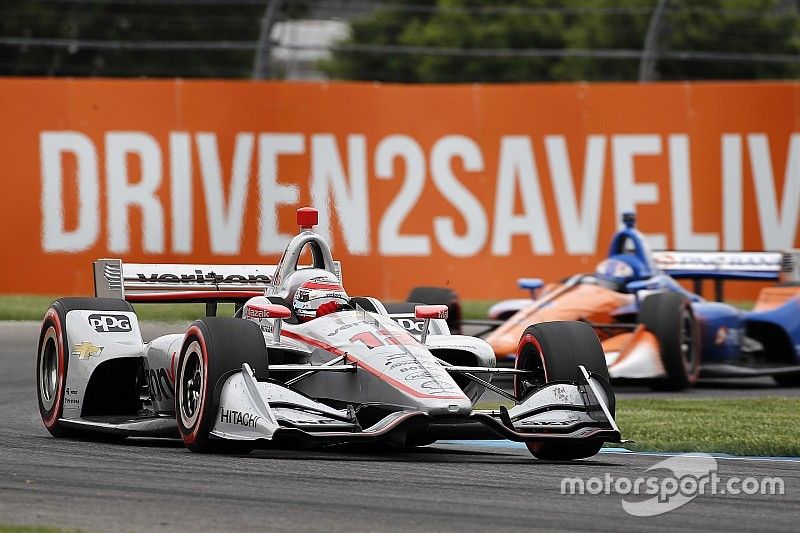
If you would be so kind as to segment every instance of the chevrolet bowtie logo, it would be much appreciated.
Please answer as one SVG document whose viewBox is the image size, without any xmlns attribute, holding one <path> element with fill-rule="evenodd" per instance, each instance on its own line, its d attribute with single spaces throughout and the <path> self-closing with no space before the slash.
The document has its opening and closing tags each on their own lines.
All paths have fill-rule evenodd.
<svg viewBox="0 0 800 533">
<path fill-rule="evenodd" d="M 81 343 L 76 345 L 72 353 L 78 355 L 80 359 L 88 359 L 92 356 L 99 356 L 103 349 L 103 346 L 96 346 L 86 340 Z"/>
</svg>

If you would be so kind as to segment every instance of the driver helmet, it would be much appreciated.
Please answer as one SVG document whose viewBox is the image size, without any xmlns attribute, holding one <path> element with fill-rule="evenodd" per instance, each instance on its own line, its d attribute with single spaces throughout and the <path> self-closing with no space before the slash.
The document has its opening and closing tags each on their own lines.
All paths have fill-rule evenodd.
<svg viewBox="0 0 800 533">
<path fill-rule="evenodd" d="M 294 292 L 292 303 L 294 311 L 300 322 L 306 322 L 312 319 L 341 309 L 349 304 L 349 298 L 338 279 L 332 273 L 324 272 L 317 276 L 311 277 L 300 284 Z"/>
<path fill-rule="evenodd" d="M 636 276 L 634 269 L 629 263 L 623 260 L 615 258 L 609 258 L 600 262 L 597 266 L 595 271 L 599 278 L 615 282 L 620 284 L 624 284 L 633 280 Z"/>
</svg>

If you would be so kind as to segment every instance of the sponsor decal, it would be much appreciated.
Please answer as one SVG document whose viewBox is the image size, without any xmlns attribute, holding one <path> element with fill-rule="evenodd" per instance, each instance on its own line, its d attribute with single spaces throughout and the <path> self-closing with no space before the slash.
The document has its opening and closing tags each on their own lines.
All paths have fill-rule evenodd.
<svg viewBox="0 0 800 533">
<path fill-rule="evenodd" d="M 91 343 L 92 342 L 84 341 L 82 343 L 75 345 L 75 348 L 72 352 L 73 355 L 78 355 L 79 359 L 83 360 L 87 360 L 92 356 L 99 356 L 104 348 L 105 347 L 100 346 L 96 346 Z"/>
<path fill-rule="evenodd" d="M 391 374 L 412 384 L 419 389 L 423 389 L 432 394 L 448 394 L 461 390 L 449 377 L 446 371 L 437 363 L 426 364 L 409 351 L 386 355 L 384 366 Z"/>
<path fill-rule="evenodd" d="M 340 332 L 347 329 L 361 325 L 360 323 L 356 322 L 351 322 L 353 323 L 348 323 L 341 326 L 336 329 L 332 332 L 327 334 L 328 337 L 332 337 L 336 335 Z"/>
<path fill-rule="evenodd" d="M 148 274 L 138 273 L 137 276 L 139 282 L 148 283 L 171 283 L 194 284 L 262 284 L 266 285 L 272 283 L 270 276 L 263 274 L 252 274 L 248 275 L 236 274 L 232 274 L 225 276 L 216 273 L 212 271 L 207 273 L 197 268 L 193 274 L 181 274 L 165 273 L 161 274 L 157 273 Z"/>
<path fill-rule="evenodd" d="M 407 318 L 398 318 L 397 321 L 405 330 L 412 332 L 421 333 L 423 329 L 424 321 Z"/>
<path fill-rule="evenodd" d="M 255 428 L 258 421 L 261 417 L 249 413 L 226 409 L 223 407 L 220 408 L 220 422 L 221 422 Z"/>
<path fill-rule="evenodd" d="M 520 422 L 521 425 L 526 426 L 568 426 L 577 423 L 581 421 L 579 418 L 571 416 L 565 419 L 533 420 L 524 420 Z"/>
<path fill-rule="evenodd" d="M 657 265 L 664 270 L 684 269 L 689 270 L 750 270 L 779 271 L 783 257 L 781 253 L 760 253 L 756 252 L 752 253 L 742 252 L 735 253 L 695 252 L 655 252 L 653 256 Z"/>
<path fill-rule="evenodd" d="M 259 308 L 253 307 L 248 307 L 247 309 L 246 318 L 251 319 L 262 319 L 269 318 L 267 310 Z"/>
<path fill-rule="evenodd" d="M 725 326 L 721 326 L 717 331 L 715 337 L 715 344 L 717 346 L 726 344 L 735 346 L 743 342 L 744 332 L 742 329 L 734 328 L 729 328 Z"/>
<path fill-rule="evenodd" d="M 132 331 L 132 325 L 129 317 L 125 315 L 99 314 L 93 314 L 88 317 L 89 324 L 98 332 L 106 333 L 113 332 L 128 332 Z"/>
<path fill-rule="evenodd" d="M 64 401 L 65 405 L 69 406 L 73 406 L 77 407 L 80 406 L 80 399 L 72 396 L 77 396 L 78 392 L 76 389 L 72 389 L 66 386 L 65 391 L 66 395 Z"/>
<path fill-rule="evenodd" d="M 350 337 L 349 341 L 353 343 L 358 342 L 362 343 L 370 350 L 381 347 L 393 345 L 395 346 L 412 345 L 416 345 L 417 341 L 406 332 L 402 331 L 392 332 L 385 328 L 379 328 L 374 331 L 368 331 L 362 332 Z"/>
<path fill-rule="evenodd" d="M 168 400 L 174 398 L 174 388 L 167 369 L 163 368 L 159 368 L 157 369 L 150 369 L 148 377 L 150 393 L 153 400 L 157 401 Z"/>
<path fill-rule="evenodd" d="M 552 390 L 553 395 L 557 402 L 562 403 L 568 403 L 569 397 L 568 391 L 564 387 L 560 386 L 555 386 Z"/>
</svg>

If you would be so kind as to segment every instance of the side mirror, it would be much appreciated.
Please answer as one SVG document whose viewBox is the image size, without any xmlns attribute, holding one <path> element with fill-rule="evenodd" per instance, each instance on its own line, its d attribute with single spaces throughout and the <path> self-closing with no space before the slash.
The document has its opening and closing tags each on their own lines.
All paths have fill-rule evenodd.
<svg viewBox="0 0 800 533">
<path fill-rule="evenodd" d="M 517 281 L 519 288 L 525 290 L 529 290 L 532 298 L 535 299 L 538 297 L 538 292 L 544 285 L 543 279 L 537 278 L 519 278 Z"/>
<path fill-rule="evenodd" d="M 291 311 L 285 306 L 278 304 L 264 304 L 262 305 L 251 305 L 247 307 L 247 318 L 251 318 L 260 319 L 267 318 L 275 320 L 273 328 L 273 342 L 279 343 L 280 339 L 282 320 L 291 317 Z"/>
<path fill-rule="evenodd" d="M 423 319 L 424 321 L 421 337 L 421 343 L 426 344 L 430 321 L 432 319 L 448 319 L 448 307 L 444 305 L 419 305 L 415 307 L 415 317 L 418 319 Z"/>
</svg>

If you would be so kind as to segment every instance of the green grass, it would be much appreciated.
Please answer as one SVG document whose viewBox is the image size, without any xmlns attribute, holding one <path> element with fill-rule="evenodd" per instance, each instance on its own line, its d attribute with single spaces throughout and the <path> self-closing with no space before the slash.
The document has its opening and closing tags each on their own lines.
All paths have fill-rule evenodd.
<svg viewBox="0 0 800 533">
<path fill-rule="evenodd" d="M 463 318 L 468 319 L 486 319 L 489 308 L 496 302 L 493 300 L 471 300 L 469 301 L 462 301 L 461 303 Z"/>
<path fill-rule="evenodd" d="M 56 298 L 51 296 L 10 295 L 0 295 L 0 320 L 41 320 L 48 307 Z M 135 310 L 142 321 L 154 321 L 169 322 L 191 320 L 205 315 L 205 304 L 135 304 Z M 221 304 L 218 311 L 220 316 L 233 315 L 233 304 Z"/>
<path fill-rule="evenodd" d="M 51 527 L 33 526 L 0 525 L 0 533 L 61 533 L 72 532 L 76 533 L 80 531 L 75 529 L 63 529 Z"/>
<path fill-rule="evenodd" d="M 738 455 L 779 456 L 800 456 L 800 398 L 769 397 L 765 398 L 683 399 L 626 399 L 618 401 L 617 420 L 625 438 L 636 442 L 625 446 L 634 450 L 687 452 L 691 451 L 728 453 Z"/>
<path fill-rule="evenodd" d="M 50 303 L 58 297 L 54 296 L 27 295 L 0 295 L 0 320 L 40 320 Z M 146 321 L 158 321 L 169 322 L 189 320 L 205 315 L 205 308 L 203 304 L 137 304 L 135 308 L 140 318 Z M 467 319 L 479 319 L 486 318 L 488 309 L 496 301 L 490 300 L 470 300 L 461 302 L 463 317 Z M 747 310 L 752 307 L 753 301 L 733 301 L 728 303 Z M 230 314 L 234 313 L 232 306 L 220 305 L 219 314 L 224 316 L 230 308 Z"/>
<path fill-rule="evenodd" d="M 58 297 L 51 296 L 28 295 L 0 295 L 0 320 L 41 320 L 50 303 Z M 154 321 L 169 322 L 191 320 L 205 315 L 205 304 L 136 304 L 135 309 L 140 319 L 144 321 Z M 462 303 L 462 308 L 465 318 L 485 318 L 488 308 L 492 305 L 493 301 L 467 301 Z M 218 311 L 219 316 L 233 315 L 233 304 L 220 304 Z"/>
<path fill-rule="evenodd" d="M 692 452 L 715 452 L 749 456 L 800 456 L 800 398 L 767 397 L 759 398 L 681 399 L 618 399 L 616 410 L 616 420 L 621 430 L 623 439 L 635 441 L 623 444 L 625 448 L 636 451 Z M 480 408 L 497 408 L 497 404 L 487 405 Z M 510 402 L 504 402 L 505 407 L 510 407 Z"/>
</svg>

